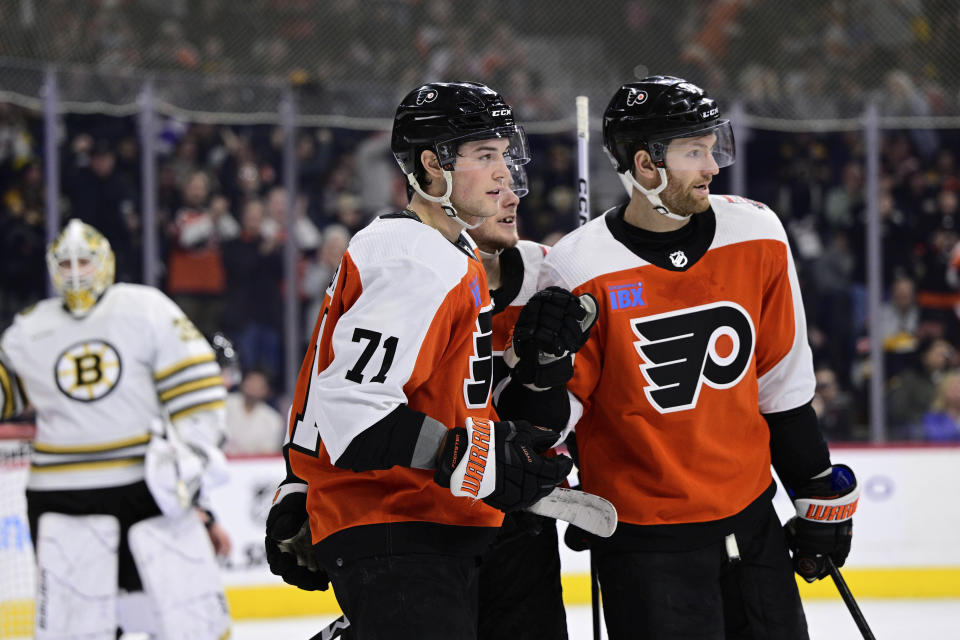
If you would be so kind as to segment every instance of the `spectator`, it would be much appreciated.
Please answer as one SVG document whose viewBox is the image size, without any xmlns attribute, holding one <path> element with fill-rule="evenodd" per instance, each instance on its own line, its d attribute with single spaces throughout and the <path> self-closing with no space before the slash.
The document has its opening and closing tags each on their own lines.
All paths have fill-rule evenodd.
<svg viewBox="0 0 960 640">
<path fill-rule="evenodd" d="M 954 370 L 943 377 L 937 388 L 937 394 L 930 411 L 924 415 L 922 425 L 922 434 L 924 439 L 931 442 L 960 441 L 960 372 Z"/>
<path fill-rule="evenodd" d="M 280 370 L 280 285 L 283 275 L 283 263 L 279 235 L 265 230 L 264 206 L 259 199 L 247 201 L 242 214 L 242 228 L 238 237 L 223 245 L 223 258 L 226 274 L 226 286 L 224 327 L 235 339 L 238 350 L 243 356 L 245 367 L 262 369 L 270 375 L 277 375 Z"/>
<path fill-rule="evenodd" d="M 271 393 L 268 376 L 263 371 L 252 369 L 245 373 L 238 391 L 228 394 L 226 401 L 227 423 L 228 432 L 223 451 L 228 455 L 245 454 L 274 454 L 279 452 L 284 436 L 284 421 L 282 415 L 267 403 Z"/>
<path fill-rule="evenodd" d="M 913 281 L 907 277 L 899 277 L 891 284 L 889 300 L 881 306 L 877 327 L 885 350 L 889 352 L 901 353 L 915 351 L 917 344 L 917 335 L 920 313 L 915 298 L 915 289 Z"/>
<path fill-rule="evenodd" d="M 957 353 L 948 341 L 941 339 L 934 339 L 922 345 L 912 366 L 889 380 L 887 399 L 887 417 L 894 435 L 900 437 L 916 437 L 916 427 L 933 404 L 938 386 L 954 362 Z"/>
<path fill-rule="evenodd" d="M 305 321 L 304 326 L 308 341 L 312 334 L 312 328 L 322 305 L 326 289 L 330 284 L 349 242 L 351 235 L 347 228 L 339 224 L 331 224 L 325 228 L 322 244 L 316 261 L 310 264 L 304 277 L 303 284 L 304 291 L 309 301 L 306 307 Z"/>
<path fill-rule="evenodd" d="M 821 367 L 815 373 L 816 385 L 812 405 L 819 419 L 821 428 L 828 441 L 839 441 L 855 439 L 860 439 L 866 434 L 854 432 L 854 418 L 851 399 L 839 386 L 836 374 L 831 368 Z"/>
<path fill-rule="evenodd" d="M 237 236 L 240 227 L 228 211 L 229 203 L 222 195 L 210 199 L 209 177 L 200 170 L 190 175 L 183 190 L 183 206 L 177 213 L 169 231 L 171 246 L 168 261 L 167 291 L 204 334 L 210 336 L 220 329 L 226 280 L 220 246 L 221 242 Z"/>
</svg>

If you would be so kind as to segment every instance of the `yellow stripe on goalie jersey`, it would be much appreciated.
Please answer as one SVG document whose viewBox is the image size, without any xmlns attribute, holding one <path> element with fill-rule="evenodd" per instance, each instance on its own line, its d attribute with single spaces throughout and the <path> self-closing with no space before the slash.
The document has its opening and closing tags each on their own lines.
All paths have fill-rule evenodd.
<svg viewBox="0 0 960 640">
<path fill-rule="evenodd" d="M 154 379 L 158 382 L 192 366 L 199 364 L 215 361 L 215 355 L 211 353 L 188 358 L 175 364 L 154 374 Z"/>
<path fill-rule="evenodd" d="M 160 401 L 167 402 L 170 400 L 193 391 L 205 389 L 222 385 L 223 381 L 221 375 L 217 375 L 182 383 L 165 391 L 160 394 Z"/>
<path fill-rule="evenodd" d="M 3 394 L 3 403 L 0 407 L 0 418 L 5 420 L 13 417 L 15 408 L 14 385 L 11 379 L 11 375 L 0 362 L 0 388 Z"/>
<path fill-rule="evenodd" d="M 177 420 L 197 412 L 211 410 L 219 408 L 225 408 L 225 400 L 217 400 L 184 407 L 184 408 L 170 414 L 171 421 Z"/>
<path fill-rule="evenodd" d="M 34 444 L 34 450 L 39 453 L 69 454 L 103 452 L 138 445 L 145 444 L 151 440 L 151 433 L 147 433 L 142 435 L 130 438 L 104 443 L 85 445 L 56 445 L 40 443 L 38 442 Z"/>
<path fill-rule="evenodd" d="M 31 473 L 56 473 L 69 472 L 82 470 L 126 467 L 144 464 L 144 456 L 136 456 L 136 457 L 95 461 L 90 461 L 67 463 L 44 466 L 39 466 L 35 464 L 31 464 L 30 469 Z"/>
</svg>

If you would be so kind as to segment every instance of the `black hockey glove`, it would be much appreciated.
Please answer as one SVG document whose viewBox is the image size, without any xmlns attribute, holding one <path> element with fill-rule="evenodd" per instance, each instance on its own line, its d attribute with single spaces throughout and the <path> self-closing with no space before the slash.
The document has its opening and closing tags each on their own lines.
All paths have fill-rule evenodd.
<svg viewBox="0 0 960 640">
<path fill-rule="evenodd" d="M 326 572 L 319 568 L 314 556 L 306 504 L 306 492 L 300 491 L 287 494 L 272 506 L 267 517 L 265 543 L 267 562 L 272 573 L 281 577 L 287 583 L 306 591 L 327 590 L 329 582 Z"/>
<path fill-rule="evenodd" d="M 584 294 L 578 297 L 563 288 L 552 286 L 537 292 L 530 298 L 521 311 L 513 330 L 510 348 L 504 357 L 516 381 L 543 389 L 565 384 L 573 375 L 573 355 L 586 343 L 596 318 L 597 303 L 591 294 Z"/>
<path fill-rule="evenodd" d="M 860 488 L 851 469 L 844 465 L 834 465 L 826 474 L 814 478 L 795 490 L 788 490 L 797 510 L 797 515 L 789 520 L 784 528 L 788 546 L 792 553 L 795 571 L 808 582 L 813 582 L 829 575 L 826 559 L 831 558 L 837 567 L 843 566 L 851 548 L 852 532 L 852 516 L 856 509 Z"/>
<path fill-rule="evenodd" d="M 504 512 L 524 509 L 548 494 L 566 478 L 572 468 L 572 460 L 567 456 L 546 457 L 541 455 L 557 442 L 559 434 L 551 429 L 535 426 L 526 421 L 500 422 L 468 418 L 465 428 L 454 428 L 447 433 L 438 451 L 437 468 L 433 479 L 440 485 L 449 488 L 454 495 L 482 499 L 488 504 Z"/>
</svg>

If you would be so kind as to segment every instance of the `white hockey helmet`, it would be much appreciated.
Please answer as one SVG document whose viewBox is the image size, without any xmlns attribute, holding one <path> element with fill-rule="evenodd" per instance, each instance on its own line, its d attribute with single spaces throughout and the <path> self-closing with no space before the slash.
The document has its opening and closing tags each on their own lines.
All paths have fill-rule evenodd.
<svg viewBox="0 0 960 640">
<path fill-rule="evenodd" d="M 58 237 L 48 248 L 46 256 L 48 268 L 54 288 L 63 299 L 64 305 L 74 317 L 82 317 L 90 312 L 106 289 L 115 281 L 115 257 L 108 241 L 98 230 L 78 219 L 71 219 Z"/>
</svg>

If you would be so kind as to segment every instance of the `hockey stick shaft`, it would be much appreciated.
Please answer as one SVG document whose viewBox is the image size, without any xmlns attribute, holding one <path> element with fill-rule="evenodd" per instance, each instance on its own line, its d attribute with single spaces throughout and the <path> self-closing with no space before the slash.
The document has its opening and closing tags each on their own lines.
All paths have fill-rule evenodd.
<svg viewBox="0 0 960 640">
<path fill-rule="evenodd" d="M 848 587 L 845 580 L 831 558 L 827 557 L 826 561 L 829 572 L 844 602 L 855 622 L 865 640 L 876 640 L 874 635 L 856 601 Z"/>
<path fill-rule="evenodd" d="M 593 640 L 601 640 L 600 605 L 600 595 L 597 571 L 595 561 L 595 556 L 593 550 L 589 550 L 590 558 L 591 596 L 591 607 L 593 634 Z"/>
<path fill-rule="evenodd" d="M 577 139 L 578 151 L 578 226 L 585 224 L 590 218 L 589 173 L 589 102 L 587 96 L 576 96 Z"/>
<path fill-rule="evenodd" d="M 350 623 L 344 614 L 332 622 L 326 627 L 310 638 L 308 640 L 333 640 L 342 636 L 342 631 L 350 627 Z"/>
</svg>

